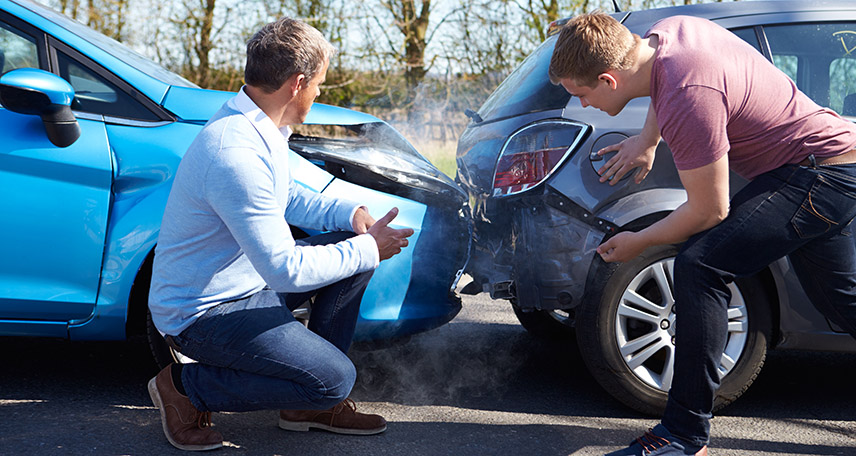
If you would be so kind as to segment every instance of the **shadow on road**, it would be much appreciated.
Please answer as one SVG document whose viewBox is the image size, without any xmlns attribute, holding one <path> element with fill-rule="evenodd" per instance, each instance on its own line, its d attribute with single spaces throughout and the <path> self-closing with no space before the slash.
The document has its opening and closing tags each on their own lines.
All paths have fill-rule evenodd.
<svg viewBox="0 0 856 456">
<path fill-rule="evenodd" d="M 463 320 L 416 337 L 404 344 L 377 351 L 353 351 L 349 354 L 357 366 L 359 378 L 352 397 L 391 418 L 390 429 L 382 436 L 360 438 L 336 436 L 323 433 L 290 433 L 276 428 L 276 412 L 265 411 L 239 414 L 215 414 L 215 423 L 229 441 L 223 454 L 351 454 L 394 455 L 409 454 L 536 455 L 598 454 L 622 444 L 655 421 L 638 415 L 617 403 L 590 378 L 573 342 L 544 341 L 533 338 L 517 325 L 470 323 Z M 73 342 L 46 339 L 0 338 L 3 366 L 0 372 L 0 454 L 171 454 L 172 450 L 162 437 L 159 418 L 146 393 L 145 382 L 157 372 L 143 340 L 124 342 Z M 720 436 L 713 441 L 720 454 L 855 454 L 852 379 L 856 377 L 856 355 L 773 352 L 755 385 L 738 402 L 719 413 L 724 419 L 760 417 L 823 433 L 851 439 L 849 445 L 789 444 L 767 439 Z"/>
</svg>

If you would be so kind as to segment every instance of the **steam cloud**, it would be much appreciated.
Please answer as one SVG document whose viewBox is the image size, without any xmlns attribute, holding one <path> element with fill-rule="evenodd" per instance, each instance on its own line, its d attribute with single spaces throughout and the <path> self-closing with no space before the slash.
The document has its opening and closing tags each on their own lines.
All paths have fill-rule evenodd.
<svg viewBox="0 0 856 456">
<path fill-rule="evenodd" d="M 513 383 L 527 357 L 523 353 L 532 347 L 524 347 L 528 339 L 520 326 L 481 324 L 464 321 L 454 321 L 447 325 L 424 334 L 416 336 L 408 342 L 385 349 L 370 351 L 351 350 L 350 355 L 359 371 L 355 392 L 360 400 L 381 401 L 412 405 L 458 404 L 472 397 L 499 396 Z"/>
</svg>

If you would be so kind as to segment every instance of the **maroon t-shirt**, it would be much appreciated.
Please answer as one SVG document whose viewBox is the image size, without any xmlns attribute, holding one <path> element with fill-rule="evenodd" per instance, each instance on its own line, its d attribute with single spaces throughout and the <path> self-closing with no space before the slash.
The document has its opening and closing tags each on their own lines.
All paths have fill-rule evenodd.
<svg viewBox="0 0 856 456">
<path fill-rule="evenodd" d="M 856 146 L 856 126 L 830 110 L 819 106 L 799 90 L 791 80 L 751 46 L 727 30 L 705 19 L 682 16 L 675 16 L 657 22 L 645 36 L 658 35 L 659 43 L 652 70 L 651 89 L 652 104 L 662 136 L 672 151 L 675 163 L 679 170 L 693 169 L 712 163 L 727 153 L 730 168 L 748 180 L 788 163 L 798 163 L 811 154 L 819 158 L 842 154 Z"/>
</svg>

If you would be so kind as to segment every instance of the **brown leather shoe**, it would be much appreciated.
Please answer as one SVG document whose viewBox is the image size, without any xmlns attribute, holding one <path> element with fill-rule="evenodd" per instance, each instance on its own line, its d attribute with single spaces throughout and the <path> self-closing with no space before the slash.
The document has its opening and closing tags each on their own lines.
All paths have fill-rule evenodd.
<svg viewBox="0 0 856 456">
<path fill-rule="evenodd" d="M 197 410 L 186 396 L 180 394 L 174 386 L 170 370 L 172 366 L 168 366 L 148 382 L 148 390 L 154 404 L 159 408 L 164 432 L 168 441 L 174 446 L 182 450 L 197 451 L 216 449 L 222 447 L 223 438 L 220 433 L 211 429 L 210 412 L 201 412 Z"/>
<path fill-rule="evenodd" d="M 369 435 L 378 434 L 385 431 L 387 427 L 385 419 L 378 415 L 356 412 L 356 406 L 353 400 L 347 399 L 328 410 L 280 410 L 279 427 L 286 430 L 297 431 L 307 431 L 311 428 L 315 428 L 341 434 L 358 435 Z"/>
</svg>

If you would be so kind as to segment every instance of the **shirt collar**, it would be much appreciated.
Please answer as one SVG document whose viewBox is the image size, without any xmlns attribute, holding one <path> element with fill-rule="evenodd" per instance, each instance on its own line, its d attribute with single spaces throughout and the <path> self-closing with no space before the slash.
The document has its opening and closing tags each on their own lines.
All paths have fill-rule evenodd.
<svg viewBox="0 0 856 456">
<path fill-rule="evenodd" d="M 281 128 L 277 128 L 273 121 L 253 101 L 246 93 L 243 87 L 231 101 L 232 107 L 246 117 L 252 124 L 268 145 L 269 149 L 276 150 L 282 147 L 287 147 L 287 139 L 291 134 L 291 130 L 287 125 Z"/>
</svg>

